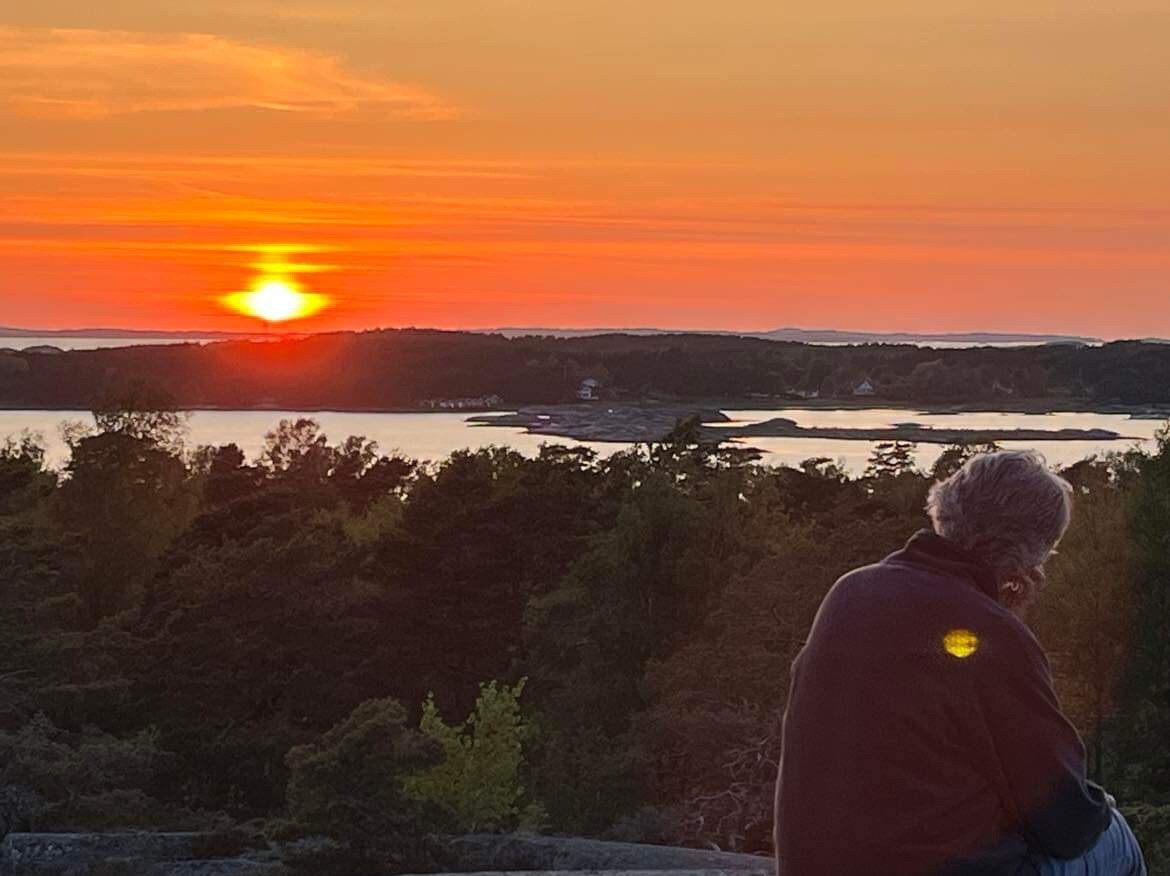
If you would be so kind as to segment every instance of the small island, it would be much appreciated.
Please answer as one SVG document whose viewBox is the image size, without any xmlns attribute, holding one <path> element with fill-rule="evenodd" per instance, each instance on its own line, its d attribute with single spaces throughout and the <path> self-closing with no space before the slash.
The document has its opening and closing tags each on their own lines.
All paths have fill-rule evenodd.
<svg viewBox="0 0 1170 876">
<path fill-rule="evenodd" d="M 524 408 L 509 414 L 481 414 L 468 419 L 481 426 L 522 428 L 528 433 L 585 441 L 630 443 L 661 440 L 681 422 L 698 418 L 700 438 L 713 443 L 746 438 L 807 438 L 874 442 L 891 441 L 937 444 L 981 444 L 1017 441 L 1124 441 L 1128 437 L 1106 429 L 982 429 L 936 428 L 912 422 L 898 423 L 886 428 L 804 427 L 789 418 L 777 417 L 759 423 L 735 425 L 722 411 L 710 407 L 669 403 L 656 404 L 616 404 L 603 406 L 594 404 L 556 405 Z"/>
</svg>

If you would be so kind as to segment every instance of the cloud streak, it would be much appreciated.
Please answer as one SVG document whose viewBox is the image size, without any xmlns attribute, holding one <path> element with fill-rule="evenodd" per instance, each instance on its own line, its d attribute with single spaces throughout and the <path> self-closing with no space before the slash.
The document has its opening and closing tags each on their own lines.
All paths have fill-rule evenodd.
<svg viewBox="0 0 1170 876">
<path fill-rule="evenodd" d="M 74 29 L 0 27 L 0 107 L 17 114 L 35 117 L 101 118 L 120 114 L 249 108 L 322 115 L 367 111 L 395 117 L 433 119 L 453 118 L 456 110 L 444 100 L 422 88 L 352 71 L 338 57 L 317 51 L 241 41 L 211 34 L 191 33 L 165 34 Z"/>
</svg>

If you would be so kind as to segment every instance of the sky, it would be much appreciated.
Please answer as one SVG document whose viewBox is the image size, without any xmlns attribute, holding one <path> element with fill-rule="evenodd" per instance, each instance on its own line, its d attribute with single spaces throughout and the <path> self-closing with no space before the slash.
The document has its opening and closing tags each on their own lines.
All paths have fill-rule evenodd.
<svg viewBox="0 0 1170 876">
<path fill-rule="evenodd" d="M 1163 0 L 817 0 L 396 0 L 42 0 L 0 5 L 0 326 L 247 330 L 255 321 L 225 308 L 222 300 L 276 275 L 330 302 L 297 328 L 321 330 L 398 326 L 628 326 L 760 330 L 784 326 L 903 331 L 1031 331 L 1127 338 L 1170 334 L 1170 6 Z"/>
</svg>

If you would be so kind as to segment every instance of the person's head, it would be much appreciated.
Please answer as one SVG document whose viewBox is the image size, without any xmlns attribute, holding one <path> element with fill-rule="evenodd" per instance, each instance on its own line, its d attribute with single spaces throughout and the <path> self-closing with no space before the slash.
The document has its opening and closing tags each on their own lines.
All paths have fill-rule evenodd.
<svg viewBox="0 0 1170 876">
<path fill-rule="evenodd" d="M 982 560 L 995 572 L 1005 604 L 1022 607 L 1031 602 L 1043 580 L 1043 566 L 1070 523 L 1073 490 L 1068 482 L 1049 471 L 1042 456 L 1031 451 L 1002 451 L 973 457 L 948 478 L 933 485 L 928 494 L 927 509 L 936 533 Z"/>
</svg>

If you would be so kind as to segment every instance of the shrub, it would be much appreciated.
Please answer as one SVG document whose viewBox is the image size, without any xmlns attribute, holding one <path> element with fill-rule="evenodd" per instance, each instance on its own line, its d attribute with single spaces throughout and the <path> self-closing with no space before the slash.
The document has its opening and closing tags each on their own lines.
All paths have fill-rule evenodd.
<svg viewBox="0 0 1170 876">
<path fill-rule="evenodd" d="M 14 733 L 0 733 L 0 787 L 5 789 L 0 805 L 10 830 L 106 830 L 131 827 L 171 828 L 192 827 L 196 814 L 164 806 L 147 791 L 171 756 L 159 748 L 153 728 L 122 739 L 91 728 L 79 733 L 67 733 L 40 712 Z"/>
<path fill-rule="evenodd" d="M 405 792 L 406 777 L 437 762 L 441 751 L 431 739 L 407 725 L 407 711 L 395 699 L 368 699 L 314 743 L 292 748 L 285 759 L 290 771 L 287 793 L 290 826 L 294 833 L 327 837 L 329 842 L 288 844 L 284 858 L 291 867 L 318 872 L 389 872 L 426 867 L 425 835 L 434 820 L 430 805 Z"/>
<path fill-rule="evenodd" d="M 522 715 L 518 701 L 525 683 L 523 679 L 513 687 L 498 685 L 495 681 L 481 685 L 474 709 L 464 722 L 455 726 L 446 724 L 438 711 L 432 695 L 425 700 L 420 726 L 422 732 L 440 746 L 445 756 L 442 762 L 410 778 L 406 787 L 416 798 L 433 803 L 448 814 L 446 828 L 455 831 L 538 829 L 545 821 L 543 808 L 536 802 L 524 803 L 524 745 L 532 736 L 532 727 Z"/>
<path fill-rule="evenodd" d="M 1123 806 L 1121 810 L 1135 834 L 1141 846 L 1148 868 L 1149 876 L 1170 876 L 1170 805 L 1157 806 L 1144 803 L 1139 803 L 1129 806 Z"/>
</svg>

